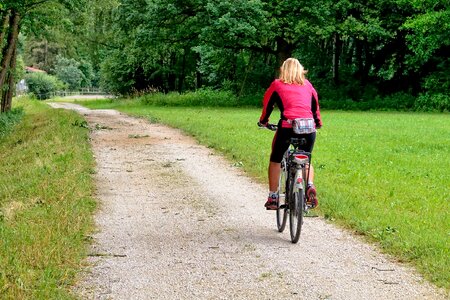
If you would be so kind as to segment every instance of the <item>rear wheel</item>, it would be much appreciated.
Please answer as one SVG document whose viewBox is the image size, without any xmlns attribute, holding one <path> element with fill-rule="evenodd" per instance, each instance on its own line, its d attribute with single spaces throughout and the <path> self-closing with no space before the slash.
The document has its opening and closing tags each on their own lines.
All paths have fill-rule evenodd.
<svg viewBox="0 0 450 300">
<path fill-rule="evenodd" d="M 286 206 L 287 200 L 286 194 L 287 188 L 287 178 L 286 161 L 284 157 L 281 163 L 281 170 L 279 182 L 278 187 L 278 192 L 279 198 L 277 212 L 276 211 L 277 227 L 279 232 L 283 232 L 285 228 L 287 219 L 287 204 Z"/>
<path fill-rule="evenodd" d="M 295 189 L 292 189 L 290 200 L 289 209 L 290 231 L 291 239 L 292 243 L 297 243 L 299 239 L 303 222 L 303 210 L 305 198 L 304 190 L 300 189 L 296 192 L 292 191 Z M 295 184 L 294 179 L 292 183 L 293 185 Z"/>
</svg>

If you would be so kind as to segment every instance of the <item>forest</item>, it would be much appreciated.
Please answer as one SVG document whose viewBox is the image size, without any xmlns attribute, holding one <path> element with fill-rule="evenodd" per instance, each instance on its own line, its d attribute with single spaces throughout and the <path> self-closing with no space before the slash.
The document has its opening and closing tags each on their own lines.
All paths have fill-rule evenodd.
<svg viewBox="0 0 450 300">
<path fill-rule="evenodd" d="M 344 109 L 354 103 L 362 103 L 370 108 L 450 111 L 450 4 L 448 0 L 320 0 L 316 1 L 296 0 L 249 0 L 245 1 L 217 0 L 0 0 L 0 88 L 2 100 L 2 112 L 10 111 L 16 83 L 24 77 L 30 89 L 42 89 L 43 85 L 51 85 L 55 88 L 75 90 L 85 87 L 98 87 L 107 92 L 123 96 L 131 96 L 153 93 L 185 92 L 206 89 L 232 92 L 239 99 L 250 99 L 250 104 L 258 105 L 263 92 L 275 77 L 282 61 L 289 57 L 297 57 L 308 71 L 308 76 L 319 92 L 324 104 L 330 108 Z M 32 67 L 47 72 L 25 73 L 24 67 Z"/>
</svg>

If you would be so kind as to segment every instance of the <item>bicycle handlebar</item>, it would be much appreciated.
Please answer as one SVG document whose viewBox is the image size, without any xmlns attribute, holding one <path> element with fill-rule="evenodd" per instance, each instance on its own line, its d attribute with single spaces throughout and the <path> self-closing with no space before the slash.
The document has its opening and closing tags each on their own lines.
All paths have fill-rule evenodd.
<svg viewBox="0 0 450 300">
<path fill-rule="evenodd" d="M 278 127 L 277 125 L 268 123 L 264 124 L 261 124 L 259 121 L 257 124 L 259 128 L 263 129 L 267 129 L 272 131 L 276 131 Z"/>
</svg>

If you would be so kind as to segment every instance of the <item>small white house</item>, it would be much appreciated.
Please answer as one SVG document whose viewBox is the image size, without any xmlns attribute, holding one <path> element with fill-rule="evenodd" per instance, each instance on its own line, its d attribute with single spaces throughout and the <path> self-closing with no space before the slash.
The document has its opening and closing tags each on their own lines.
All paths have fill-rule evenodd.
<svg viewBox="0 0 450 300">
<path fill-rule="evenodd" d="M 28 88 L 26 84 L 25 79 L 21 79 L 16 85 L 16 95 L 22 95 L 27 93 L 28 92 Z"/>
</svg>

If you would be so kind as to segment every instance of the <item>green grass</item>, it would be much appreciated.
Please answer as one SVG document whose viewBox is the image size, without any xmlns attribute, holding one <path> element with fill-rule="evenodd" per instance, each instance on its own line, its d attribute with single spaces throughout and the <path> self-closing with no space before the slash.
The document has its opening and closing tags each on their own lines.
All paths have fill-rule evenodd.
<svg viewBox="0 0 450 300">
<path fill-rule="evenodd" d="M 23 109 L 19 108 L 15 108 L 10 111 L 5 113 L 1 113 L 0 116 L 0 138 L 3 137 L 9 133 L 13 128 L 21 119 L 23 115 Z"/>
<path fill-rule="evenodd" d="M 450 285 L 450 267 L 449 252 L 450 240 L 449 195 L 450 171 L 450 119 L 448 114 L 393 113 L 385 112 L 352 112 L 322 111 L 324 126 L 318 133 L 313 159 L 316 170 L 315 182 L 319 190 L 320 213 L 330 220 L 364 235 L 372 241 L 378 243 L 385 252 L 395 255 L 399 260 L 413 263 L 424 276 L 437 285 L 449 289 Z M 253 177 L 265 182 L 267 164 L 273 133 L 266 130 L 258 130 L 255 125 L 261 112 L 257 109 L 231 108 L 196 108 L 144 106 L 140 101 L 107 101 L 83 102 L 91 108 L 115 108 L 127 113 L 148 118 L 153 122 L 160 122 L 182 129 L 195 137 L 204 145 L 217 149 L 234 162 L 238 162 Z"/>
<path fill-rule="evenodd" d="M 93 157 L 88 142 L 88 129 L 73 125 L 81 122 L 82 118 L 74 112 L 52 109 L 42 102 L 26 100 L 15 100 L 14 104 L 24 108 L 25 114 L 21 122 L 17 124 L 12 132 L 0 139 L 0 299 L 73 299 L 68 287 L 74 283 L 76 273 L 81 269 L 82 259 L 87 256 L 87 236 L 93 228 L 92 214 L 96 205 L 92 197 L 93 187 L 91 175 L 94 165 Z"/>
</svg>

